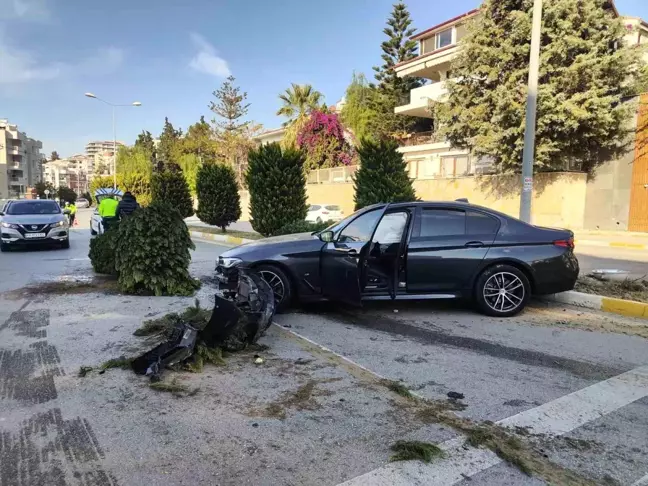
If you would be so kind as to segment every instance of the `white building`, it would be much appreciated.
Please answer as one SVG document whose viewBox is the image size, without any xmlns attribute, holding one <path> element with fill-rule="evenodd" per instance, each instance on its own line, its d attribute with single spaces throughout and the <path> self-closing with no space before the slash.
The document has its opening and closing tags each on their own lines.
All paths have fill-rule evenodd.
<svg viewBox="0 0 648 486">
<path fill-rule="evenodd" d="M 98 153 L 104 154 L 102 153 L 108 152 L 112 153 L 114 150 L 115 142 L 111 141 L 92 141 L 87 143 L 85 149 L 86 155 L 92 157 Z M 124 142 L 117 141 L 116 144 L 118 151 L 120 146 L 125 146 Z"/>
<path fill-rule="evenodd" d="M 25 133 L 18 131 L 17 125 L 9 123 L 7 119 L 0 119 L 0 199 L 25 197 L 27 188 L 42 180 L 41 168 L 42 158 L 40 151 L 43 144 L 39 141 L 28 137 Z"/>
</svg>

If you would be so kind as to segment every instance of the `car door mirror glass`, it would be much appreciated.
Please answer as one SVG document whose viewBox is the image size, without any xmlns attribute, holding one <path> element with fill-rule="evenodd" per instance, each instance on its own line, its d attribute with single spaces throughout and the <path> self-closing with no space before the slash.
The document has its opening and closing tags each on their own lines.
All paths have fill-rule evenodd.
<svg viewBox="0 0 648 486">
<path fill-rule="evenodd" d="M 332 242 L 334 238 L 334 234 L 333 231 L 324 231 L 318 234 L 318 236 L 321 241 L 326 242 Z"/>
</svg>

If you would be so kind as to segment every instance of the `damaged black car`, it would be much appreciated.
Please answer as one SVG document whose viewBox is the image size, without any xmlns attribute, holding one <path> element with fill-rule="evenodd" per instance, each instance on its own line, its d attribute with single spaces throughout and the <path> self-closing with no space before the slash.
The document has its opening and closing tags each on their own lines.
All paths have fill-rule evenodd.
<svg viewBox="0 0 648 486">
<path fill-rule="evenodd" d="M 215 273 L 222 289 L 228 289 L 236 285 L 238 269 L 254 269 L 266 280 L 274 292 L 278 311 L 284 310 L 297 301 L 333 300 L 355 305 L 370 300 L 456 299 L 465 298 L 473 300 L 484 314 L 502 317 L 513 316 L 524 308 L 532 294 L 550 294 L 573 289 L 580 267 L 574 253 L 574 236 L 571 231 L 534 226 L 499 212 L 462 201 L 448 202 L 418 202 L 374 205 L 363 209 L 320 232 L 288 235 L 263 239 L 228 250 L 219 257 Z"/>
</svg>

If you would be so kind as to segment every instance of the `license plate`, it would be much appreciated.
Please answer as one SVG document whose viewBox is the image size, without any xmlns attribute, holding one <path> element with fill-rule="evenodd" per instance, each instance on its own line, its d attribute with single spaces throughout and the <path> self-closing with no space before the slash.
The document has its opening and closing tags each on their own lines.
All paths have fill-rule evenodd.
<svg viewBox="0 0 648 486">
<path fill-rule="evenodd" d="M 25 236 L 25 238 L 29 239 L 34 238 L 45 238 L 47 234 L 43 233 L 26 233 Z"/>
</svg>

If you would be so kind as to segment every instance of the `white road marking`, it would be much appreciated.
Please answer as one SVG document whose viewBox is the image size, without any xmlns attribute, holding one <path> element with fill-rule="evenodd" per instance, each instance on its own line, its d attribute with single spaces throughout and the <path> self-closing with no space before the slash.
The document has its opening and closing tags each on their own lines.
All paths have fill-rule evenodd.
<svg viewBox="0 0 648 486">
<path fill-rule="evenodd" d="M 642 366 L 617 376 L 500 421 L 498 423 L 505 426 L 529 427 L 532 433 L 542 433 L 554 435 L 562 435 L 590 422 L 606 415 L 648 395 L 648 366 Z M 436 486 L 456 484 L 503 461 L 490 450 L 463 446 L 466 438 L 460 437 L 445 442 L 439 446 L 447 452 L 446 458 L 432 464 L 426 464 L 419 462 L 409 462 L 387 465 L 342 483 L 343 486 L 402 486 L 427 484 Z M 648 476 L 635 485 L 648 485 Z"/>
<path fill-rule="evenodd" d="M 632 486 L 647 486 L 648 484 L 648 473 L 647 475 L 643 477 L 633 484 Z"/>
</svg>

